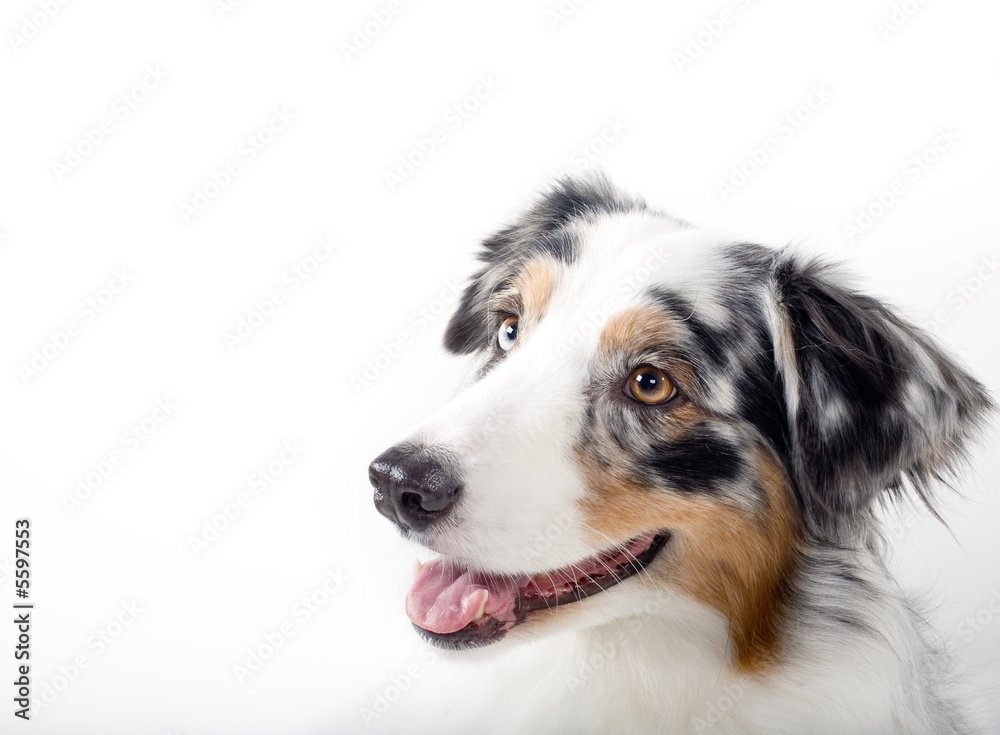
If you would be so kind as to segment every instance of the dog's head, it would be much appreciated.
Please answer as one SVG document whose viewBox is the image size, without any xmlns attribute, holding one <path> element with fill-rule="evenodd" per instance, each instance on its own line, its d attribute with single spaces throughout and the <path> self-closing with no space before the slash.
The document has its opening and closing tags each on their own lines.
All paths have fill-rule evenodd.
<svg viewBox="0 0 1000 735">
<path fill-rule="evenodd" d="M 445 334 L 449 351 L 475 356 L 478 379 L 404 441 L 371 463 L 376 506 L 409 537 L 443 555 L 421 569 L 406 601 L 409 618 L 433 642 L 450 647 L 472 646 L 567 625 L 589 625 L 642 610 L 654 594 L 695 601 L 724 615 L 741 664 L 766 656 L 780 629 L 783 601 L 792 593 L 799 554 L 809 543 L 857 543 L 877 500 L 911 486 L 923 495 L 931 480 L 953 465 L 989 401 L 981 386 L 946 357 L 930 340 L 877 302 L 843 287 L 828 267 L 782 252 L 726 240 L 649 209 L 598 179 L 562 181 L 519 220 L 484 242 L 483 266 L 469 284 Z"/>
</svg>

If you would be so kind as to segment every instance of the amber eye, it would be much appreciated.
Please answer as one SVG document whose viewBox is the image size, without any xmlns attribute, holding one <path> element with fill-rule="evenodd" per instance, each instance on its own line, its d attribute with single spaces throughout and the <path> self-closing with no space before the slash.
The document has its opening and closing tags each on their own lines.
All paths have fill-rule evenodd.
<svg viewBox="0 0 1000 735">
<path fill-rule="evenodd" d="M 670 379 L 664 371 L 649 365 L 637 368 L 630 376 L 626 386 L 626 394 L 644 404 L 653 405 L 663 403 L 672 397 L 676 392 Z"/>
<path fill-rule="evenodd" d="M 513 347 L 517 337 L 518 323 L 518 317 L 514 316 L 508 316 L 502 323 L 498 331 L 497 339 L 499 348 L 504 352 L 508 351 Z"/>
</svg>

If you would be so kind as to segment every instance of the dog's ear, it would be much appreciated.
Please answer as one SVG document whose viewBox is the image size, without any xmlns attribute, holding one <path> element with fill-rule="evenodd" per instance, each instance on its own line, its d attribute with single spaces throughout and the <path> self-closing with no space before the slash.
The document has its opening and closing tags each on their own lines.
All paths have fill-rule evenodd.
<svg viewBox="0 0 1000 735">
<path fill-rule="evenodd" d="M 622 194 L 599 172 L 580 177 L 569 177 L 558 180 L 544 193 L 512 224 L 498 231 L 483 242 L 479 257 L 487 265 L 475 275 L 463 293 L 461 301 L 447 328 L 444 339 L 445 348 L 454 353 L 471 353 L 489 343 L 488 326 L 489 299 L 494 290 L 508 279 L 534 254 L 546 254 L 564 262 L 571 262 L 576 257 L 577 243 L 567 228 L 574 221 L 592 219 L 598 215 L 641 210 L 646 207 L 642 201 Z"/>
<path fill-rule="evenodd" d="M 487 344 L 488 320 L 488 301 L 492 288 L 488 283 L 489 268 L 484 268 L 474 275 L 471 281 L 464 289 L 459 306 L 450 318 L 444 337 L 444 344 L 447 350 L 456 354 L 466 354 L 474 352 Z"/>
<path fill-rule="evenodd" d="M 851 529 L 859 513 L 865 513 L 884 492 L 899 496 L 908 482 L 929 506 L 929 484 L 951 470 L 963 456 L 965 443 L 993 404 L 982 386 L 942 352 L 928 335 L 908 324 L 877 301 L 837 284 L 838 278 L 829 267 L 815 261 L 803 264 L 794 257 L 783 257 L 778 263 L 774 275 L 780 314 L 775 354 L 784 380 L 792 437 L 790 464 L 806 519 L 812 530 L 831 534 Z"/>
</svg>

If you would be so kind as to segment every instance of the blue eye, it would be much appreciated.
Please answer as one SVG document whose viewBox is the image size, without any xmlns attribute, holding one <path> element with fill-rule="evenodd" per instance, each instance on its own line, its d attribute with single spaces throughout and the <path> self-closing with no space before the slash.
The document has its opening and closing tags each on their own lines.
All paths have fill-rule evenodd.
<svg viewBox="0 0 1000 735">
<path fill-rule="evenodd" d="M 504 320 L 499 329 L 497 338 L 499 348 L 505 352 L 511 349 L 516 341 L 518 328 L 518 318 L 515 316 L 509 316 Z"/>
</svg>

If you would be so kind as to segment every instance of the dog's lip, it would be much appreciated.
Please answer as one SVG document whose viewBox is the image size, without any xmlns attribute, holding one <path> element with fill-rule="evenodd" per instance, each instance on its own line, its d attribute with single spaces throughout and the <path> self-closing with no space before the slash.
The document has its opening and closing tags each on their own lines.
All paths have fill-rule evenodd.
<svg viewBox="0 0 1000 735">
<path fill-rule="evenodd" d="M 453 582 L 465 587 L 468 594 L 451 595 L 450 620 L 443 624 L 427 615 L 426 600 L 414 599 L 421 584 L 419 577 L 407 598 L 407 610 L 415 628 L 420 634 L 439 647 L 457 649 L 483 646 L 501 640 L 510 629 L 524 622 L 533 611 L 552 608 L 576 602 L 607 590 L 644 569 L 655 559 L 670 537 L 670 531 L 654 530 L 635 537 L 625 544 L 562 569 L 516 578 L 466 570 L 444 556 L 429 563 L 420 572 L 426 575 L 451 575 L 437 582 L 441 590 Z M 430 620 L 436 631 L 423 626 Z M 495 590 L 483 597 L 481 589 Z M 455 630 L 465 620 L 470 621 Z"/>
</svg>

